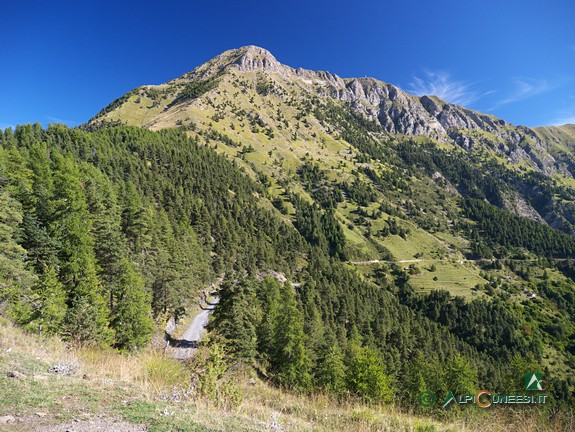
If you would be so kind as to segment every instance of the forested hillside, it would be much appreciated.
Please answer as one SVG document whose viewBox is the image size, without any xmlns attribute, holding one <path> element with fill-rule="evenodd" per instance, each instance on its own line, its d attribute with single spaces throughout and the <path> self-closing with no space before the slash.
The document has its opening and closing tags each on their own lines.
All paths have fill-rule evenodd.
<svg viewBox="0 0 575 432">
<path fill-rule="evenodd" d="M 473 289 L 488 293 L 468 300 L 444 292 L 420 293 L 409 282 L 419 271 L 436 272 L 432 269 L 402 268 L 400 264 L 382 264 L 363 274 L 345 262 L 351 250 L 335 209 L 354 202 L 362 220 L 368 220 L 378 212 L 363 208 L 376 202 L 378 211 L 390 215 L 380 236 L 411 237 L 402 220 L 412 218 L 380 198 L 383 184 L 400 184 L 397 178 L 366 172 L 366 176 L 335 186 L 315 164 L 306 163 L 295 173 L 310 195 L 292 185 L 284 195 L 275 195 L 268 175 L 251 175 L 245 168 L 184 131 L 171 129 L 154 132 L 132 127 L 102 127 L 89 132 L 55 125 L 44 130 L 38 125 L 27 125 L 3 132 L 0 143 L 0 231 L 3 239 L 0 257 L 2 311 L 31 332 L 60 335 L 66 340 L 127 350 L 143 346 L 170 316 L 180 317 L 209 283 L 221 277 L 220 300 L 211 325 L 213 343 L 223 347 L 228 364 L 257 368 L 272 383 L 304 390 L 322 389 L 335 394 L 349 392 L 370 400 L 416 404 L 421 390 L 471 392 L 480 387 L 500 391 L 522 387 L 523 369 L 544 369 L 556 404 L 567 403 L 572 398 L 573 326 L 573 271 L 570 262 L 542 262 L 527 269 L 521 262 L 486 262 L 482 271 L 487 284 Z M 463 232 L 477 232 L 489 248 L 524 247 L 529 251 L 570 256 L 572 238 L 545 226 L 531 244 L 514 240 L 523 230 L 532 230 L 534 222 L 510 216 L 481 201 L 466 200 L 456 222 Z M 538 303 L 523 299 L 512 273 L 541 294 Z M 482 223 L 492 213 L 499 219 L 498 230 L 514 227 L 506 236 Z M 394 150 L 397 160 L 408 158 L 407 147 Z M 425 216 L 420 212 L 413 227 L 422 226 Z M 532 272 L 545 267 L 545 281 Z M 551 304 L 558 308 L 554 317 L 545 310 Z M 280 273 L 287 277 L 285 284 L 272 276 Z"/>
</svg>

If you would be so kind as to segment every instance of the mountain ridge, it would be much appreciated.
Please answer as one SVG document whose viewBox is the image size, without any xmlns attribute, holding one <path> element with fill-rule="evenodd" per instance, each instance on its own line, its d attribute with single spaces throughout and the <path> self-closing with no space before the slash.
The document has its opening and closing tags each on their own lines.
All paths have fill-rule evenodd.
<svg viewBox="0 0 575 432">
<path fill-rule="evenodd" d="M 261 74 L 272 79 L 279 79 L 279 84 L 295 84 L 307 92 L 310 97 L 316 96 L 349 104 L 356 111 L 370 120 L 378 122 L 384 132 L 395 135 L 428 137 L 443 143 L 454 144 L 464 149 L 479 148 L 493 153 L 511 163 L 520 164 L 549 176 L 561 175 L 573 179 L 573 171 L 562 159 L 562 153 L 555 150 L 554 142 L 547 139 L 548 134 L 525 126 L 516 126 L 501 119 L 457 105 L 448 103 L 433 95 L 415 96 L 394 85 L 372 78 L 343 78 L 329 72 L 294 68 L 280 63 L 268 50 L 252 45 L 226 51 L 178 78 L 156 86 L 144 86 L 137 89 L 147 92 L 159 92 L 168 96 L 166 104 L 158 103 L 163 109 L 142 120 L 121 119 L 126 123 L 157 129 L 168 127 L 177 127 L 178 120 L 183 120 L 181 113 L 188 110 L 186 104 L 193 104 L 194 100 L 217 90 L 216 86 L 195 98 L 179 101 L 177 97 L 183 87 L 191 82 L 215 81 L 223 79 L 227 76 Z M 123 116 L 115 116 L 106 108 L 89 121 L 89 125 Z"/>
</svg>

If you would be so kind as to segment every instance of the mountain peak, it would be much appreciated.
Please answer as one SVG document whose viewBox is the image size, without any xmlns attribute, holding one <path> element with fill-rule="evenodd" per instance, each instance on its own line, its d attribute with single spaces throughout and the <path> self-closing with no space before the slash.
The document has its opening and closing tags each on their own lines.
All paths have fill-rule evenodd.
<svg viewBox="0 0 575 432">
<path fill-rule="evenodd" d="M 252 45 L 247 45 L 239 48 L 228 50 L 210 60 L 190 73 L 186 78 L 198 78 L 205 79 L 215 75 L 227 69 L 234 68 L 242 72 L 248 72 L 261 70 L 277 72 L 281 72 L 291 68 L 282 64 L 266 49 Z"/>
<path fill-rule="evenodd" d="M 275 61 L 277 61 L 273 55 L 270 51 L 264 48 L 258 46 L 252 45 L 249 45 L 238 48 L 229 50 L 222 54 L 229 53 L 234 53 L 238 55 L 243 56 L 254 58 L 256 57 L 261 58 L 265 58 L 272 59 Z"/>
<path fill-rule="evenodd" d="M 223 54 L 229 53 L 236 58 L 233 64 L 237 65 L 240 71 L 267 70 L 277 71 L 285 67 L 285 66 L 278 62 L 276 58 L 267 50 L 263 48 L 251 45 L 226 52 Z"/>
<path fill-rule="evenodd" d="M 572 177 L 564 167 L 558 165 L 543 143 L 548 135 L 556 139 L 570 140 L 572 134 L 553 130 L 536 132 L 527 128 L 516 127 L 492 116 L 447 103 L 434 96 L 414 96 L 393 85 L 371 78 L 342 78 L 328 72 L 292 68 L 279 62 L 269 51 L 261 47 L 250 45 L 223 52 L 192 71 L 165 84 L 138 89 L 115 101 L 90 122 L 115 121 L 129 121 L 133 124 L 157 129 L 180 126 L 186 121 L 209 126 L 227 117 L 227 126 L 232 132 L 232 117 L 241 125 L 247 120 L 237 112 L 253 113 L 277 123 L 278 111 L 285 117 L 289 111 L 298 122 L 303 114 L 293 115 L 295 105 L 307 105 L 311 96 L 316 98 L 318 109 L 334 103 L 343 103 L 342 107 L 378 123 L 386 133 L 409 136 L 426 136 L 441 142 L 456 144 L 466 150 L 478 147 L 493 150 L 501 157 L 511 162 L 520 162 L 547 175 L 559 173 Z M 269 134 L 285 135 L 286 124 L 282 122 L 275 131 L 268 125 Z M 318 130 L 310 130 L 310 140 L 325 132 L 320 121 Z M 220 107 L 231 102 L 231 98 L 235 107 L 232 113 Z M 286 139 L 292 140 L 301 135 L 302 131 L 293 131 Z M 275 104 L 275 110 L 267 112 L 270 104 Z M 250 130 L 253 135 L 258 128 L 254 126 Z M 237 139 L 246 139 L 238 133 Z M 141 103 L 143 97 L 147 106 Z M 239 97 L 240 92 L 247 97 Z"/>
</svg>

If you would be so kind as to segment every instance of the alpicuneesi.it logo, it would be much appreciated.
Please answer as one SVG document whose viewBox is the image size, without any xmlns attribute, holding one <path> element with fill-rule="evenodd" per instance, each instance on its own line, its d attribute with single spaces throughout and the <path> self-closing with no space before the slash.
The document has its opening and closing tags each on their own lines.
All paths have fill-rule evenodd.
<svg viewBox="0 0 575 432">
<path fill-rule="evenodd" d="M 495 394 L 488 390 L 480 390 L 474 394 L 457 395 L 449 390 L 441 403 L 441 408 L 446 409 L 452 403 L 461 405 L 474 404 L 481 408 L 487 408 L 493 405 L 520 404 L 545 404 L 548 396 L 544 394 L 536 394 L 531 392 L 541 392 L 545 390 L 545 382 L 542 377 L 542 373 L 527 373 L 524 377 L 524 390 L 531 393 L 499 394 Z M 436 401 L 436 396 L 433 392 L 425 391 L 420 394 L 418 399 L 420 404 L 425 408 L 433 407 Z"/>
<path fill-rule="evenodd" d="M 534 373 L 529 373 L 524 375 L 525 390 L 542 391 L 544 390 L 543 385 L 544 381 L 542 378 L 542 374 Z"/>
</svg>

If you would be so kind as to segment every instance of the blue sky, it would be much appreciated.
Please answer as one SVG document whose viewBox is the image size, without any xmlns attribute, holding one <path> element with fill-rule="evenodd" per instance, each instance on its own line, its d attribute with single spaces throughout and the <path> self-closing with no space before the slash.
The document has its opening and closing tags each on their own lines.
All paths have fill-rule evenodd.
<svg viewBox="0 0 575 432">
<path fill-rule="evenodd" d="M 45 124 L 59 122 L 74 126 L 85 122 L 111 101 L 133 88 L 145 84 L 158 84 L 181 75 L 225 50 L 251 44 L 266 47 L 282 62 L 291 66 L 330 71 L 343 77 L 372 76 L 418 94 L 435 94 L 449 101 L 495 115 L 513 123 L 534 126 L 575 122 L 575 3 L 568 0 L 516 0 L 353 1 L 238 1 L 202 2 L 169 0 L 161 1 L 70 1 L 2 0 L 0 24 L 0 128 L 35 121 Z"/>
</svg>

